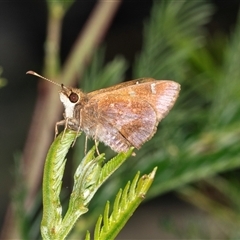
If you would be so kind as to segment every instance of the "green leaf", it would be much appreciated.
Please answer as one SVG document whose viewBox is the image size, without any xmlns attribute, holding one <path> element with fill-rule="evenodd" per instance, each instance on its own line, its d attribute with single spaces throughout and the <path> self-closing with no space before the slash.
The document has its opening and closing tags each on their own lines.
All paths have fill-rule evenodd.
<svg viewBox="0 0 240 240">
<path fill-rule="evenodd" d="M 108 162 L 102 167 L 104 158 L 104 153 L 95 157 L 95 146 L 88 152 L 77 168 L 74 177 L 74 181 L 73 190 L 71 194 L 67 211 L 63 219 L 62 218 L 62 208 L 60 200 L 60 195 L 62 180 L 66 162 L 66 158 L 65 157 L 72 143 L 75 139 L 77 137 L 76 132 L 66 130 L 66 132 L 60 134 L 51 146 L 48 153 L 44 169 L 43 186 L 43 217 L 41 227 L 41 231 L 43 239 L 65 239 L 73 227 L 80 216 L 88 211 L 87 205 L 99 188 L 111 175 L 131 154 L 133 149 L 131 149 L 126 153 L 121 153 L 119 154 Z"/>
<path fill-rule="evenodd" d="M 74 183 L 72 192 L 70 197 L 69 204 L 67 211 L 62 222 L 61 231 L 60 229 L 59 236 L 66 237 L 72 229 L 80 216 L 88 211 L 87 205 L 94 195 L 97 189 L 95 186 L 98 180 L 101 169 L 100 164 L 103 160 L 104 155 L 102 154 L 95 158 L 94 154 L 95 152 L 95 145 L 86 155 L 77 168 L 74 177 Z"/>
<path fill-rule="evenodd" d="M 102 169 L 101 174 L 98 181 L 98 186 L 101 186 L 113 173 L 114 172 L 118 169 L 127 158 L 130 157 L 134 148 L 130 148 L 128 152 L 125 153 L 125 152 L 120 153 L 116 156 L 110 160 L 104 165 Z"/>
<path fill-rule="evenodd" d="M 145 196 L 153 181 L 157 168 L 153 168 L 155 169 L 148 175 L 144 175 L 139 180 L 140 172 L 138 172 L 132 182 L 132 183 L 128 182 L 123 191 L 120 189 L 115 199 L 113 206 L 113 210 L 110 215 L 110 205 L 109 200 L 106 204 L 103 217 L 100 215 L 97 222 L 94 233 L 94 239 L 114 239 L 132 215 L 141 202 L 144 200 Z"/>
<path fill-rule="evenodd" d="M 41 229 L 42 237 L 46 239 L 54 238 L 58 233 L 61 227 L 62 219 L 62 207 L 60 201 L 60 195 L 62 180 L 66 162 L 66 158 L 65 157 L 72 143 L 75 139 L 77 137 L 76 132 L 70 131 L 67 130 L 59 135 L 55 140 L 51 146 L 48 152 L 44 168 L 43 183 L 43 216 L 41 225 Z"/>
</svg>

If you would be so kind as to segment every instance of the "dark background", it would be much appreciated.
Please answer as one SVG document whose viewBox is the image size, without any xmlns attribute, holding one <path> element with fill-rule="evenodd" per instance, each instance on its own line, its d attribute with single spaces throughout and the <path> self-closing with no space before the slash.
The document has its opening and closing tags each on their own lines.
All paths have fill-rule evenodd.
<svg viewBox="0 0 240 240">
<path fill-rule="evenodd" d="M 5 212 L 13 185 L 14 161 L 14 156 L 18 156 L 23 149 L 30 124 L 36 98 L 37 88 L 37 81 L 24 75 L 26 71 L 32 69 L 41 73 L 43 63 L 44 43 L 46 30 L 47 12 L 45 1 L 0 1 L 0 65 L 3 69 L 2 77 L 7 78 L 7 85 L 0 89 L 0 195 L 0 224 L 2 224 Z M 106 61 L 111 60 L 116 54 L 122 54 L 131 63 L 134 59 L 137 52 L 141 50 L 143 23 L 149 16 L 153 1 L 128 1 L 123 1 L 123 2 L 107 34 L 104 39 L 104 43 L 106 47 Z M 84 0 L 86 1 L 77 1 L 68 12 L 64 20 L 62 33 L 61 54 L 61 60 L 64 61 L 82 27 L 83 27 L 96 1 Z M 239 7 L 239 1 L 215 1 L 216 10 L 211 22 L 206 27 L 209 32 L 209 36 L 219 31 L 230 34 L 236 21 L 237 14 Z M 163 198 L 162 203 L 166 202 L 172 207 L 183 203 L 177 203 L 173 195 L 169 194 Z M 141 210 L 145 215 L 147 207 L 154 206 L 158 199 L 143 205 Z M 127 79 L 131 79 L 131 65 L 127 73 Z"/>
</svg>

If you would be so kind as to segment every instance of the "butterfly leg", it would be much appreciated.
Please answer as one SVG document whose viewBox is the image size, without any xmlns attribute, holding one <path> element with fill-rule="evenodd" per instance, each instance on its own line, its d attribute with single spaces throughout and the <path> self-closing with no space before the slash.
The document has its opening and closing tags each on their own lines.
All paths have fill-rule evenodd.
<svg viewBox="0 0 240 240">
<path fill-rule="evenodd" d="M 74 146 L 77 139 L 79 132 L 80 134 L 81 129 L 80 128 L 80 124 L 76 132 L 76 134 L 74 140 L 72 144 L 72 148 Z"/>
<path fill-rule="evenodd" d="M 100 153 L 98 149 L 98 142 L 95 138 L 94 140 L 97 154 L 100 155 Z"/>
<path fill-rule="evenodd" d="M 65 120 L 62 120 L 56 123 L 55 126 L 55 139 L 57 137 L 58 133 L 58 126 L 63 125 L 65 125 L 65 130 L 66 128 L 67 124 L 66 126 L 67 122 L 66 121 L 68 120 L 63 119 Z"/>
<path fill-rule="evenodd" d="M 100 153 L 98 149 L 98 145 L 99 141 L 97 140 L 96 136 L 98 136 L 98 127 L 97 125 L 95 132 L 95 136 L 93 137 L 95 144 L 96 151 L 99 157 Z"/>
</svg>

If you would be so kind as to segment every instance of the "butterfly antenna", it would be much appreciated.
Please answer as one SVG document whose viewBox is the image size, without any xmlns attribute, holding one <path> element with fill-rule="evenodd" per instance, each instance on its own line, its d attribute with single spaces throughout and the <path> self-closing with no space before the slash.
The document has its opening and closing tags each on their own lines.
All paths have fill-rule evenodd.
<svg viewBox="0 0 240 240">
<path fill-rule="evenodd" d="M 27 71 L 26 74 L 30 74 L 38 77 L 45 80 L 50 82 L 53 83 L 53 84 L 58 86 L 61 87 L 61 84 L 58 83 L 54 81 L 44 77 L 35 72 L 30 70 L 31 71 Z"/>
</svg>

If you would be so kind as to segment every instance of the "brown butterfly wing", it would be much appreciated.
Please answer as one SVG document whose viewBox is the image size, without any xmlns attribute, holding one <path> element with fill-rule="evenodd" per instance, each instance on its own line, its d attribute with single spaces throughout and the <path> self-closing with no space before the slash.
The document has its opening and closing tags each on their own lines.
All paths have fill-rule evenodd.
<svg viewBox="0 0 240 240">
<path fill-rule="evenodd" d="M 152 137 L 156 131 L 156 128 L 160 120 L 165 117 L 174 104 L 178 96 L 180 90 L 180 86 L 178 83 L 171 81 L 159 81 L 148 78 L 146 79 L 135 80 L 104 89 L 88 94 L 89 100 L 89 105 L 92 101 L 97 103 L 97 111 L 98 125 L 96 129 L 95 138 L 110 146 L 115 152 L 127 151 L 131 145 L 139 149 L 141 145 Z"/>
<path fill-rule="evenodd" d="M 158 121 L 159 121 L 166 116 L 173 106 L 175 102 L 178 97 L 180 90 L 180 84 L 173 81 L 165 80 L 155 80 L 151 78 L 143 78 L 139 79 L 130 81 L 108 88 L 100 90 L 99 91 L 105 91 L 97 93 L 98 91 L 93 92 L 91 92 L 95 94 L 87 95 L 92 97 L 92 100 L 97 99 L 95 100 L 106 99 L 110 95 L 119 96 L 123 96 L 126 98 L 131 98 L 135 97 L 139 99 L 147 101 L 155 109 L 157 113 Z"/>
<path fill-rule="evenodd" d="M 128 150 L 130 146 L 134 146 L 135 148 L 139 148 L 145 142 L 155 133 L 157 124 L 157 119 L 156 112 L 149 103 L 144 100 L 140 100 L 134 97 L 134 98 L 127 99 L 123 96 L 117 96 L 117 100 L 115 95 L 109 95 L 106 99 L 100 100 L 98 103 L 99 113 L 98 117 L 100 121 L 102 126 L 97 128 L 97 133 L 98 139 L 108 145 L 114 150 L 118 152 L 124 151 Z"/>
</svg>

